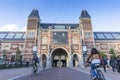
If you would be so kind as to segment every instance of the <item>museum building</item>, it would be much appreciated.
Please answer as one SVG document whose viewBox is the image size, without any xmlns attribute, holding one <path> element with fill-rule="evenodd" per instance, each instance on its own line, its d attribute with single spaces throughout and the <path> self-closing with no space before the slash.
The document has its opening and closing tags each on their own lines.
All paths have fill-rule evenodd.
<svg viewBox="0 0 120 80">
<path fill-rule="evenodd" d="M 47 67 L 54 67 L 63 66 L 68 67 L 73 66 L 75 67 L 80 66 L 82 65 L 84 61 L 83 57 L 87 55 L 89 55 L 91 48 L 96 47 L 99 51 L 103 51 L 104 52 L 109 56 L 109 52 L 110 48 L 113 48 L 118 56 L 119 54 L 120 56 L 120 32 L 93 32 L 92 22 L 91 17 L 86 10 L 82 10 L 78 23 L 42 23 L 40 18 L 39 13 L 37 9 L 33 9 L 29 16 L 28 17 L 26 32 L 0 32 L 0 56 L 4 55 L 3 54 L 3 50 L 7 50 L 7 60 L 9 61 L 13 58 L 15 58 L 17 48 L 18 50 L 18 47 L 20 51 L 23 59 L 23 61 L 32 60 L 33 55 L 33 46 L 37 46 L 37 54 L 41 62 L 44 61 L 48 62 L 47 63 Z M 85 48 L 85 52 L 84 50 Z"/>
</svg>

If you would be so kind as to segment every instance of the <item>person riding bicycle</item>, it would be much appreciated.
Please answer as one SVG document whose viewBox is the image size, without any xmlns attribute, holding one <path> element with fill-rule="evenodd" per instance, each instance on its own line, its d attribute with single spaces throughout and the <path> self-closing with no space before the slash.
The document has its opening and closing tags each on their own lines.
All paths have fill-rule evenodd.
<svg viewBox="0 0 120 80">
<path fill-rule="evenodd" d="M 36 56 L 34 56 L 32 60 L 33 68 L 34 68 L 34 72 L 36 72 L 38 69 L 37 63 L 39 63 L 38 57 Z"/>
<path fill-rule="evenodd" d="M 91 53 L 88 58 L 86 62 L 89 63 L 90 62 L 91 69 L 92 75 L 93 80 L 95 80 L 97 78 L 97 74 L 94 69 L 95 65 L 96 64 L 100 64 L 101 63 L 101 59 L 100 61 L 101 57 L 100 54 L 97 50 L 96 48 L 92 48 L 91 51 Z"/>
</svg>

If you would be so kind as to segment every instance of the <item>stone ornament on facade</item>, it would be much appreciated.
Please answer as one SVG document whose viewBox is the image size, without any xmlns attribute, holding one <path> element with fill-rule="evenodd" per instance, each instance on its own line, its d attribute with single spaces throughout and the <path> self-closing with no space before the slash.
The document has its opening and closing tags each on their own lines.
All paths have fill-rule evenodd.
<svg viewBox="0 0 120 80">
<path fill-rule="evenodd" d="M 108 50 L 108 45 L 106 44 L 100 44 L 100 49 Z"/>
</svg>

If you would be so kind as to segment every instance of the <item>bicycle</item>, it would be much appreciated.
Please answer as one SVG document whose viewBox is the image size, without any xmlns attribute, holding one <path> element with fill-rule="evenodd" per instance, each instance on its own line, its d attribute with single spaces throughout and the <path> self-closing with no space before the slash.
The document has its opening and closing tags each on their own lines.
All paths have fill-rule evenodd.
<svg viewBox="0 0 120 80">
<path fill-rule="evenodd" d="M 33 60 L 32 63 L 32 67 L 33 65 L 32 69 L 32 73 L 36 73 L 38 69 L 37 63 Z"/>
<path fill-rule="evenodd" d="M 94 70 L 95 70 L 95 72 L 97 75 L 96 78 L 94 80 L 105 80 L 105 78 L 102 72 L 100 69 L 98 69 L 100 67 L 100 63 L 96 63 L 96 64 L 94 64 Z M 90 76 L 91 76 L 91 80 L 93 80 L 93 77 L 92 77 L 92 69 L 90 69 Z M 90 63 L 89 63 L 90 64 Z M 91 65 L 90 65 L 91 66 Z"/>
</svg>

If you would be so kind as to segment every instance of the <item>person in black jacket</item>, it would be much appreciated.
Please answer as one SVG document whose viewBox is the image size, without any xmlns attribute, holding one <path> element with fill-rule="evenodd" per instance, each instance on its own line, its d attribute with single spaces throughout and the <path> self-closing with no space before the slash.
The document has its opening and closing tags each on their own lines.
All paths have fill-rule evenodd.
<svg viewBox="0 0 120 80">
<path fill-rule="evenodd" d="M 106 56 L 102 58 L 103 60 L 103 64 L 104 72 L 106 72 L 107 61 L 107 57 Z"/>
<path fill-rule="evenodd" d="M 113 72 L 116 72 L 117 62 L 117 61 L 114 56 L 111 56 L 110 61 L 110 65 L 112 68 Z"/>
<path fill-rule="evenodd" d="M 120 55 L 117 59 L 117 70 L 120 74 Z"/>
</svg>

